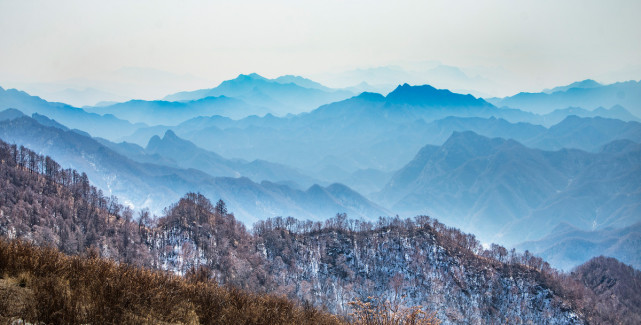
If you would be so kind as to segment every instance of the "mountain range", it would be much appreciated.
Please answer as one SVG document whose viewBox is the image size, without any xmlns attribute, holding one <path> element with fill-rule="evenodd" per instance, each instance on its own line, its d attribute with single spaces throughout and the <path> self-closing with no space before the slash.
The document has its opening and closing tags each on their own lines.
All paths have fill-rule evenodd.
<svg viewBox="0 0 641 325">
<path fill-rule="evenodd" d="M 502 98 L 490 98 L 486 100 L 491 103 L 500 107 L 506 107 L 522 109 L 528 111 L 543 114 L 551 112 L 556 109 L 562 109 L 570 107 L 579 107 L 590 110 L 602 107 L 611 107 L 616 105 L 620 105 L 624 107 L 637 117 L 641 117 L 641 81 L 633 81 L 619 82 L 607 85 L 601 85 L 589 80 L 584 81 L 565 86 L 556 88 L 550 91 L 538 93 L 520 93 L 513 96 Z"/>
<path fill-rule="evenodd" d="M 612 257 L 638 270 L 641 269 L 641 223 L 638 222 L 630 226 L 618 228 L 608 227 L 595 230 L 583 230 L 563 222 L 553 229 L 550 234 L 538 240 L 521 243 L 517 247 L 521 250 L 527 250 L 543 258 L 551 264 L 560 269 L 570 271 L 575 267 L 586 262 L 593 257 L 602 255 Z"/>
<path fill-rule="evenodd" d="M 281 118 L 271 115 L 234 120 L 218 116 L 196 118 L 175 126 L 156 126 L 140 129 L 123 140 L 144 146 L 153 135 L 163 135 L 169 128 L 179 136 L 201 147 L 228 157 L 236 157 L 248 160 L 259 159 L 292 166 L 315 178 L 325 182 L 340 181 L 366 194 L 380 190 L 381 181 L 377 187 L 363 179 L 355 176 L 358 171 L 369 170 L 388 175 L 409 162 L 419 149 L 426 144 L 441 145 L 453 132 L 470 130 L 485 136 L 511 138 L 532 147 L 548 150 L 557 150 L 561 148 L 575 148 L 594 152 L 607 142 L 619 139 L 641 140 L 641 123 L 596 117 L 581 118 L 571 115 L 550 128 L 525 122 L 511 122 L 502 118 L 494 118 L 502 111 L 481 100 L 431 88 L 400 86 L 398 90 L 385 97 L 379 94 L 365 93 L 347 100 L 322 106 L 310 113 Z M 399 100 L 403 93 L 407 93 L 408 100 Z M 489 117 L 469 117 L 475 114 Z"/>
<path fill-rule="evenodd" d="M 605 146 L 596 154 L 574 149 L 564 149 L 557 151 L 545 151 L 528 148 L 513 140 L 483 137 L 470 131 L 456 132 L 441 146 L 424 146 L 413 160 L 397 172 L 381 192 L 376 195 L 377 202 L 382 202 L 393 211 L 407 215 L 425 214 L 441 218 L 447 223 L 475 233 L 484 241 L 513 245 L 521 241 L 536 239 L 546 235 L 561 221 L 567 222 L 580 229 L 591 230 L 612 226 L 625 227 L 637 221 L 641 211 L 641 145 L 628 140 L 614 141 Z"/>
<path fill-rule="evenodd" d="M 47 116 L 49 118 L 54 119 L 68 127 L 78 129 L 85 131 L 91 131 L 91 135 L 109 138 L 115 138 L 129 134 L 133 132 L 138 128 L 146 126 L 145 124 L 133 124 L 128 121 L 117 118 L 110 114 L 101 115 L 93 113 L 89 113 L 80 108 L 61 103 L 54 103 L 48 102 L 40 98 L 15 89 L 10 89 L 6 90 L 0 87 L 0 110 L 12 108 L 17 109 L 26 114 L 31 114 L 36 113 Z"/>
<path fill-rule="evenodd" d="M 152 101 L 134 100 L 116 104 L 96 107 L 88 107 L 84 108 L 89 112 L 101 114 L 112 114 L 117 117 L 127 120 L 134 123 L 145 123 L 151 125 L 163 124 L 168 125 L 175 125 L 195 117 L 217 115 L 226 116 L 231 118 L 238 119 L 253 115 L 258 115 L 262 116 L 272 111 L 264 107 L 248 104 L 238 99 L 222 96 L 218 97 L 205 97 L 197 100 L 177 102 L 159 101 Z"/>
<path fill-rule="evenodd" d="M 214 96 L 223 96 L 236 98 L 253 105 L 264 106 L 276 114 L 283 115 L 290 113 L 298 113 L 308 111 L 324 104 L 348 98 L 354 95 L 351 91 L 339 90 L 333 90 L 308 79 L 296 76 L 284 76 L 274 79 L 268 79 L 257 74 L 253 73 L 246 75 L 241 74 L 237 78 L 225 81 L 215 88 L 184 92 L 168 95 L 164 99 L 168 101 L 191 101 Z"/>
<path fill-rule="evenodd" d="M 305 190 L 294 189 L 288 186 L 265 181 L 257 183 L 245 177 L 214 177 L 202 171 L 194 169 L 184 169 L 149 163 L 141 163 L 121 155 L 92 138 L 79 133 L 41 125 L 33 119 L 25 116 L 0 121 L 0 138 L 8 142 L 24 145 L 42 154 L 50 155 L 64 167 L 71 167 L 87 174 L 91 182 L 106 193 L 116 195 L 128 205 L 135 207 L 148 207 L 158 214 L 166 202 L 176 199 L 188 191 L 199 191 L 208 196 L 225 200 L 234 211 L 239 219 L 249 223 L 270 216 L 295 215 L 313 219 L 324 219 L 339 213 L 344 213 L 365 218 L 373 218 L 390 213 L 386 210 L 371 202 L 344 185 L 334 184 L 325 187 L 314 185 Z"/>
<path fill-rule="evenodd" d="M 632 226 L 640 220 L 640 160 L 641 124 L 632 112 L 635 95 L 626 95 L 639 84 L 632 82 L 604 85 L 588 80 L 517 98 L 523 107 L 504 104 L 514 99 L 484 99 L 426 85 L 418 86 L 400 85 L 386 95 L 364 92 L 354 97 L 352 92 L 333 89 L 302 77 L 284 76 L 271 80 L 252 73 L 225 82 L 215 88 L 169 95 L 162 101 L 137 101 L 81 108 L 46 101 L 19 91 L 0 89 L 0 108 L 18 108 L 0 112 L 0 138 L 54 157 L 64 165 L 87 173 L 92 183 L 134 207 L 150 207 L 155 213 L 188 191 L 200 191 L 212 199 L 223 198 L 240 219 L 249 223 L 271 216 L 289 216 L 319 220 L 344 212 L 353 217 L 368 219 L 397 213 L 408 217 L 424 213 L 478 235 L 484 243 L 497 242 L 544 254 L 565 270 L 601 252 L 626 258 L 624 244 L 594 243 L 581 256 L 570 256 L 583 241 L 568 241 L 553 247 L 555 232 L 565 224 L 579 232 L 606 235 Z M 541 98 L 552 98 L 549 103 L 570 103 L 547 108 Z M 613 89 L 623 91 L 624 96 L 609 96 Z M 638 238 L 637 232 L 631 232 L 630 243 Z M 593 99 L 593 106 L 581 105 Z"/>
<path fill-rule="evenodd" d="M 216 177 L 247 177 L 256 182 L 267 181 L 291 185 L 297 188 L 307 188 L 318 181 L 288 166 L 261 160 L 255 160 L 251 162 L 240 159 L 227 159 L 213 152 L 202 149 L 191 142 L 180 138 L 173 131 L 167 130 L 163 137 L 153 136 L 145 148 L 129 143 L 123 142 L 118 144 L 102 139 L 96 140 L 125 156 L 141 162 L 152 162 L 174 167 L 198 169 Z"/>
<path fill-rule="evenodd" d="M 503 110 L 498 109 L 481 99 L 468 95 L 461 95 L 427 86 L 414 87 L 403 84 L 386 96 L 372 93 L 364 93 L 346 100 L 321 106 L 309 113 L 286 117 L 266 116 L 262 118 L 250 117 L 236 122 L 217 117 L 196 119 L 171 128 L 178 134 L 202 147 L 225 155 L 249 159 L 262 159 L 290 165 L 306 170 L 317 171 L 326 167 L 338 157 L 342 162 L 336 164 L 349 173 L 368 168 L 386 171 L 402 166 L 426 140 L 419 140 L 420 144 L 397 149 L 405 151 L 391 156 L 386 147 L 395 146 L 395 134 L 403 132 L 407 125 L 423 120 L 431 121 L 448 116 L 479 116 L 489 117 L 502 114 Z M 155 126 L 147 129 L 141 129 L 122 140 L 143 145 L 152 135 L 160 135 L 170 127 Z M 506 114 L 512 114 L 513 110 L 505 110 Z M 205 141 L 212 138 L 220 141 Z M 416 135 L 408 135 L 417 139 Z"/>
</svg>

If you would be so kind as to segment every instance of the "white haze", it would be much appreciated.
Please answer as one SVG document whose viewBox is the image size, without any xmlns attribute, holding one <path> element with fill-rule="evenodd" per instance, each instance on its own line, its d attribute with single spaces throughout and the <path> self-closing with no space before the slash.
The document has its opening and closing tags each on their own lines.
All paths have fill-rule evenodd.
<svg viewBox="0 0 641 325">
<path fill-rule="evenodd" d="M 588 78 L 607 83 L 641 78 L 641 24 L 638 18 L 641 2 L 635 1 L 337 1 L 0 1 L 0 86 L 22 88 L 53 99 L 75 97 L 86 101 L 160 98 L 171 92 L 212 87 L 241 73 L 257 72 L 267 77 L 294 74 L 313 78 L 330 86 L 342 87 L 365 81 L 383 89 L 400 82 L 427 83 L 486 96 L 505 96 L 524 90 L 535 91 Z M 432 71 L 440 65 L 459 68 L 460 72 L 441 69 Z M 397 74 L 371 73 L 388 69 Z M 122 73 L 133 68 L 137 75 Z"/>
</svg>

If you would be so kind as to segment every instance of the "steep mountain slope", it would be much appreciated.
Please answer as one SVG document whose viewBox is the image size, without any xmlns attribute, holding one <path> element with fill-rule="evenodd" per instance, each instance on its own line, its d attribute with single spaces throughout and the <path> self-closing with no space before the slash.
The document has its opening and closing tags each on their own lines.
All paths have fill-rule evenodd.
<svg viewBox="0 0 641 325">
<path fill-rule="evenodd" d="M 601 255 L 613 257 L 626 264 L 631 265 L 637 269 L 641 269 L 641 223 L 636 223 L 628 227 L 620 228 L 605 228 L 591 231 L 581 230 L 566 223 L 558 225 L 548 236 L 539 240 L 521 243 L 516 247 L 521 250 L 527 250 L 543 258 L 552 265 L 563 270 L 568 271 L 577 266 L 586 262 L 593 257 Z"/>
<path fill-rule="evenodd" d="M 628 81 L 606 85 L 583 88 L 579 88 L 573 87 L 566 90 L 561 90 L 551 93 L 522 93 L 509 97 L 487 99 L 496 106 L 516 108 L 543 114 L 550 112 L 556 109 L 561 109 L 569 107 L 581 107 L 587 109 L 595 109 L 599 107 L 611 107 L 616 105 L 620 105 L 624 107 L 637 117 L 641 117 L 641 81 Z"/>
<path fill-rule="evenodd" d="M 240 99 L 250 104 L 265 107 L 278 114 L 297 113 L 308 111 L 324 104 L 345 99 L 354 94 L 343 90 L 332 90 L 320 87 L 317 83 L 301 78 L 286 76 L 274 80 L 265 78 L 257 74 L 253 73 L 248 75 L 241 74 L 237 78 L 225 81 L 215 88 L 198 90 L 189 92 L 182 92 L 164 97 L 169 101 L 180 101 L 195 100 L 212 96 L 225 96 Z"/>
<path fill-rule="evenodd" d="M 78 129 L 89 132 L 94 136 L 98 136 L 110 139 L 115 139 L 132 133 L 137 129 L 147 125 L 141 124 L 134 125 L 127 121 L 119 119 L 111 115 L 100 115 L 93 113 L 88 113 L 82 109 L 59 103 L 54 103 L 48 102 L 38 97 L 13 89 L 5 90 L 0 87 L 0 110 L 11 108 L 15 108 L 26 114 L 38 113 L 54 119 L 68 127 Z"/>
<path fill-rule="evenodd" d="M 280 215 L 291 215 L 303 218 L 323 219 L 341 212 L 366 218 L 389 214 L 386 210 L 369 201 L 355 192 L 334 186 L 325 187 L 313 186 L 306 191 L 297 190 L 285 185 L 279 185 L 269 182 L 256 183 L 245 177 L 237 178 L 213 177 L 201 171 L 193 169 L 182 169 L 153 164 L 139 163 L 117 153 L 93 139 L 74 132 L 41 125 L 31 118 L 22 117 L 17 119 L 0 122 L 0 138 L 9 142 L 25 145 L 41 153 L 52 156 L 64 166 L 75 168 L 87 174 L 92 183 L 100 188 L 106 193 L 114 194 L 123 199 L 126 204 L 136 207 L 148 207 L 158 213 L 169 202 L 178 198 L 183 193 L 191 191 L 199 191 L 211 197 L 224 199 L 243 221 L 250 223 L 261 218 Z M 327 203 L 319 206 L 318 201 Z"/>
<path fill-rule="evenodd" d="M 577 150 L 544 151 L 528 148 L 512 140 L 486 138 L 471 132 L 454 133 L 441 147 L 426 146 L 418 153 L 414 160 L 397 172 L 377 197 L 394 211 L 408 215 L 425 213 L 445 218 L 447 222 L 477 233 L 486 242 L 496 241 L 511 244 L 529 239 L 535 239 L 545 235 L 560 222 L 564 221 L 582 229 L 589 229 L 610 226 L 626 226 L 638 221 L 641 214 L 641 145 L 627 141 L 615 142 L 599 153 L 593 154 Z"/>
<path fill-rule="evenodd" d="M 200 116 L 207 116 L 218 115 L 238 119 L 253 115 L 264 115 L 270 112 L 267 108 L 248 104 L 240 100 L 223 96 L 218 97 L 207 97 L 196 100 L 179 102 L 134 100 L 107 106 L 84 108 L 88 111 L 101 114 L 112 114 L 119 118 L 125 119 L 135 123 L 145 123 L 151 125 L 165 124 L 166 125 L 176 125 L 190 119 Z"/>
</svg>

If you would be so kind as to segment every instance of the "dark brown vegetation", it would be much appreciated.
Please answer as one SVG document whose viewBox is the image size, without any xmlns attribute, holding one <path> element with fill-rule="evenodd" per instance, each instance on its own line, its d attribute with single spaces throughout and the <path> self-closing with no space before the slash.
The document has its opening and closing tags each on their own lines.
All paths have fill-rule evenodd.
<svg viewBox="0 0 641 325">
<path fill-rule="evenodd" d="M 203 281 L 197 277 L 195 272 L 185 278 L 157 271 L 153 271 L 94 257 L 65 256 L 53 249 L 39 248 L 23 242 L 0 240 L 0 322 L 7 323 L 17 319 L 48 324 L 160 324 L 165 323 L 204 324 L 338 324 L 342 321 L 336 317 L 312 308 L 305 308 L 297 306 L 286 298 L 267 295 L 252 294 L 231 287 L 225 288 L 207 280 Z"/>
<path fill-rule="evenodd" d="M 387 301 L 378 301 L 372 297 L 368 297 L 375 303 L 356 300 L 350 303 L 353 311 L 350 315 L 353 325 L 399 325 L 403 324 L 410 325 L 437 325 L 441 323 L 435 316 L 435 313 L 428 314 L 422 310 L 420 306 L 415 306 L 408 308 L 403 308 L 397 304 Z"/>
<path fill-rule="evenodd" d="M 641 324 L 641 272 L 612 258 L 600 256 L 592 259 L 584 264 L 578 267 L 572 272 L 571 277 L 577 280 L 583 284 L 594 293 L 594 297 L 595 301 L 594 306 L 597 315 L 608 315 L 609 318 L 603 319 L 604 323 L 621 324 Z"/>
</svg>

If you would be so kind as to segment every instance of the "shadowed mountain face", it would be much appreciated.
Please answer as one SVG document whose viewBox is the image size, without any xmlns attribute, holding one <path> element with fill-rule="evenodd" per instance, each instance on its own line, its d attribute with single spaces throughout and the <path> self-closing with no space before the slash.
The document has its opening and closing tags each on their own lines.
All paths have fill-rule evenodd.
<svg viewBox="0 0 641 325">
<path fill-rule="evenodd" d="M 259 184 L 247 178 L 214 177 L 195 169 L 183 169 L 155 164 L 140 163 L 119 154 L 93 139 L 78 133 L 41 125 L 29 117 L 20 117 L 0 122 L 0 138 L 7 142 L 24 145 L 40 153 L 48 155 L 57 160 L 64 167 L 71 167 L 87 174 L 91 182 L 108 194 L 115 194 L 127 204 L 137 208 L 148 207 L 157 213 L 169 202 L 190 191 L 199 191 L 208 196 L 225 200 L 240 220 L 250 224 L 256 220 L 272 216 L 283 215 L 298 216 L 302 218 L 324 219 L 343 212 L 365 218 L 389 214 L 386 210 L 376 205 L 350 189 L 341 185 L 333 185 L 326 187 L 315 185 L 304 191 L 293 189 L 288 186 L 264 181 Z"/>
<path fill-rule="evenodd" d="M 581 107 L 585 109 L 595 109 L 601 107 L 611 107 L 616 105 L 620 105 L 624 107 L 637 117 L 641 117 L 641 81 L 628 81 L 616 83 L 609 85 L 580 85 L 561 87 L 557 91 L 549 93 L 522 93 L 509 97 L 488 99 L 489 102 L 500 107 L 505 106 L 543 114 L 548 113 L 556 109 L 563 109 L 569 107 Z"/>
<path fill-rule="evenodd" d="M 293 76 L 285 76 L 274 79 L 268 79 L 253 73 L 248 75 L 240 75 L 235 79 L 225 81 L 215 88 L 198 90 L 189 92 L 182 92 L 166 96 L 164 100 L 173 101 L 190 101 L 212 96 L 225 96 L 240 99 L 250 104 L 267 108 L 280 115 L 284 115 L 288 113 L 298 113 L 308 111 L 321 105 L 351 97 L 353 93 L 343 90 L 334 90 L 304 78 Z"/>
<path fill-rule="evenodd" d="M 641 145 L 625 140 L 612 143 L 596 154 L 577 150 L 543 151 L 526 147 L 517 142 L 498 138 L 490 139 L 471 132 L 454 133 L 441 147 L 425 146 L 409 164 L 397 172 L 386 186 L 376 197 L 394 211 L 407 215 L 428 214 L 441 218 L 447 222 L 475 232 L 486 242 L 494 241 L 509 244 L 546 235 L 562 220 L 582 229 L 598 229 L 608 226 L 626 226 L 638 221 L 641 209 Z"/>
</svg>

